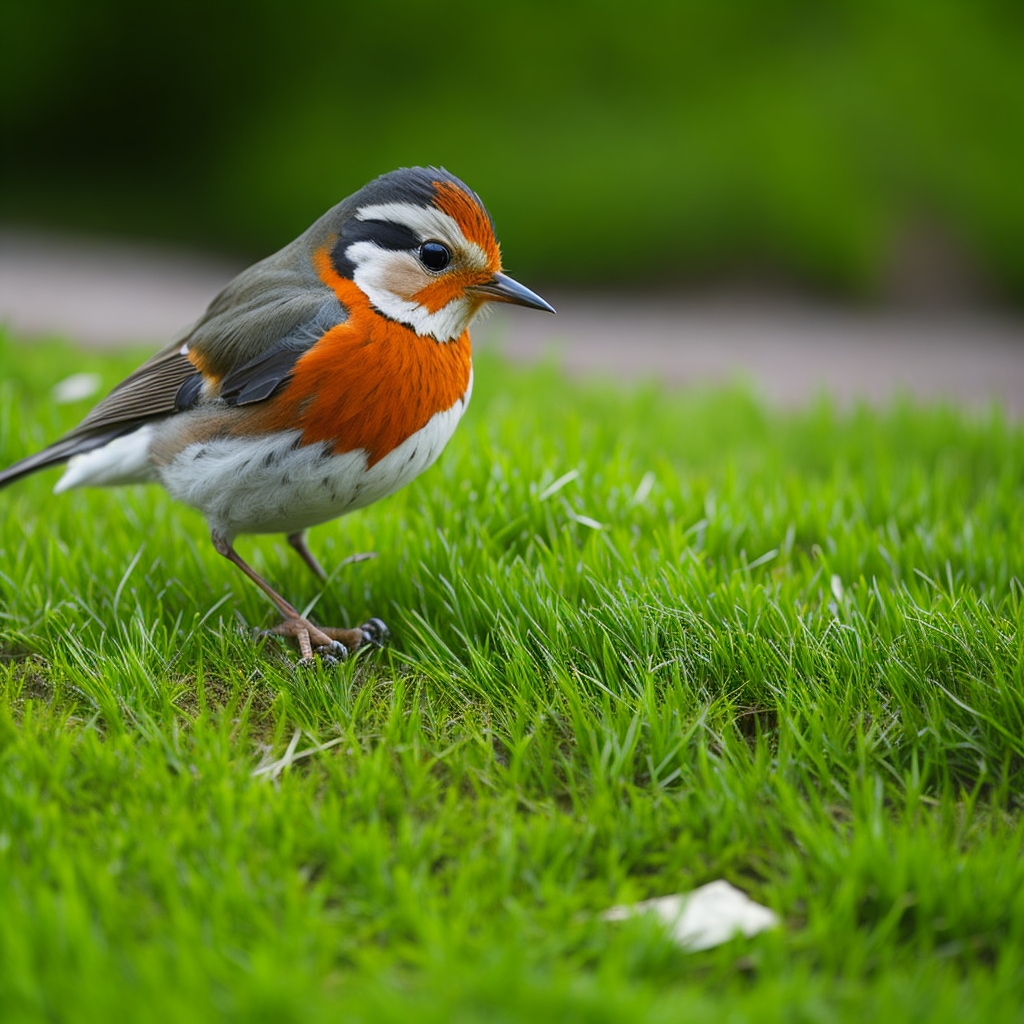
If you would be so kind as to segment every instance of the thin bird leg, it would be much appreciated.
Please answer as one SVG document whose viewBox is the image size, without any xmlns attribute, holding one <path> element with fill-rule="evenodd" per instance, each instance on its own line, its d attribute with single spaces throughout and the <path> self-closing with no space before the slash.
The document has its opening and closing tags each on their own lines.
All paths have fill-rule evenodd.
<svg viewBox="0 0 1024 1024">
<path fill-rule="evenodd" d="M 322 629 L 309 622 L 240 557 L 229 540 L 215 533 L 211 533 L 211 540 L 216 550 L 235 565 L 265 592 L 284 617 L 282 622 L 269 633 L 289 637 L 297 642 L 302 660 L 307 662 L 312 660 L 314 649 L 321 654 L 341 658 L 366 643 L 380 645 L 387 637 L 387 628 L 379 619 L 373 619 L 356 629 L 330 628 Z"/>
<path fill-rule="evenodd" d="M 298 531 L 287 536 L 287 541 L 307 565 L 316 577 L 323 581 L 327 580 L 327 574 L 319 562 L 309 549 L 305 539 L 305 531 Z"/>
<path fill-rule="evenodd" d="M 319 562 L 309 549 L 305 540 L 305 531 L 300 531 L 287 536 L 287 541 L 320 580 L 324 581 L 328 580 L 328 575 Z M 376 557 L 376 552 L 352 554 L 344 559 L 338 565 L 343 566 L 368 560 Z"/>
</svg>

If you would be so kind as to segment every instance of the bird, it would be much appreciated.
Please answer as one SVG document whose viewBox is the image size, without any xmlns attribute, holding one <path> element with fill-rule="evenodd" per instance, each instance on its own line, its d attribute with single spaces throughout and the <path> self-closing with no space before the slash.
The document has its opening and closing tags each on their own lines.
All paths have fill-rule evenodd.
<svg viewBox="0 0 1024 1024">
<path fill-rule="evenodd" d="M 53 490 L 157 482 L 172 498 L 204 514 L 213 546 L 263 591 L 283 617 L 268 633 L 295 641 L 302 661 L 339 660 L 363 646 L 382 644 L 388 628 L 376 617 L 353 629 L 314 625 L 239 556 L 234 545 L 238 535 L 281 533 L 318 579 L 327 575 L 306 544 L 305 531 L 389 496 L 429 468 L 449 441 L 470 400 L 473 380 L 469 326 L 481 310 L 498 302 L 555 313 L 549 302 L 504 273 L 494 223 L 478 195 L 443 167 L 410 167 L 382 174 L 330 209 L 290 244 L 239 274 L 214 299 L 196 324 L 119 383 L 74 429 L 44 449 L 0 471 L 0 488 L 53 465 L 67 464 Z"/>
</svg>

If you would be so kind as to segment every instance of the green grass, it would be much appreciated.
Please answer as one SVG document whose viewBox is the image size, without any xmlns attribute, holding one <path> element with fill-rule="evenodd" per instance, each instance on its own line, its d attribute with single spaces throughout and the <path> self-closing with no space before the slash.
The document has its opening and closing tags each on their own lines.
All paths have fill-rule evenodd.
<svg viewBox="0 0 1024 1024">
<path fill-rule="evenodd" d="M 823 399 L 804 413 L 774 413 L 741 389 L 677 393 L 567 382 L 552 370 L 517 371 L 485 358 L 470 414 L 438 466 L 397 497 L 311 534 L 314 551 L 331 567 L 355 550 L 377 550 L 378 559 L 340 569 L 323 592 L 280 538 L 243 539 L 242 554 L 326 622 L 381 615 L 395 632 L 393 647 L 332 669 L 305 670 L 240 631 L 274 622 L 268 602 L 208 545 L 202 520 L 153 488 L 50 496 L 51 472 L 0 494 L 0 1016 L 5 1020 L 251 1021 L 998 1021 L 1018 1019 L 1024 1000 L 1024 692 L 1023 688 L 1024 430 L 1000 416 L 910 405 L 842 412 Z M 605 924 L 597 914 L 617 902 L 682 891 L 723 876 L 782 915 L 782 929 L 695 955 L 677 950 L 651 921 Z M 0 342 L 0 456 L 5 464 L 52 438 L 85 410 L 49 404 L 47 386 L 75 368 L 100 368 L 111 385 L 134 361 L 57 347 Z M 279 771 L 253 772 L 282 758 L 294 738 L 305 756 Z"/>
</svg>

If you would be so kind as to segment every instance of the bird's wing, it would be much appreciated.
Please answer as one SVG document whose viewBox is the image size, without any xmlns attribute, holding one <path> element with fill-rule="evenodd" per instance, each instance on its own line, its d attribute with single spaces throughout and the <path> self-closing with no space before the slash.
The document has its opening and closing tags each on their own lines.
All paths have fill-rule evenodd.
<svg viewBox="0 0 1024 1024">
<path fill-rule="evenodd" d="M 232 370 L 221 379 L 218 397 L 230 405 L 247 405 L 267 399 L 291 378 L 293 367 L 299 358 L 332 328 L 345 321 L 347 314 L 339 301 L 333 296 L 322 303 L 312 319 L 299 324 L 260 354 Z"/>
<path fill-rule="evenodd" d="M 198 323 L 179 341 L 172 344 L 143 364 L 99 403 L 68 436 L 87 436 L 121 426 L 131 429 L 150 419 L 180 412 L 198 403 L 204 383 L 219 385 L 219 391 L 241 389 L 247 402 L 269 397 L 268 378 L 274 376 L 276 386 L 300 354 L 313 345 L 322 334 L 346 318 L 346 312 L 329 288 L 317 278 L 309 260 L 300 258 L 304 247 L 294 243 L 236 276 L 212 302 Z"/>
<path fill-rule="evenodd" d="M 154 355 L 118 385 L 90 411 L 83 421 L 67 435 L 66 439 L 89 436 L 123 426 L 131 429 L 150 419 L 176 411 L 175 403 L 176 397 L 183 384 L 198 373 L 197 368 L 188 357 L 186 344 L 178 341 Z"/>
<path fill-rule="evenodd" d="M 309 256 L 310 242 L 306 233 L 286 248 L 251 267 L 234 278 L 213 301 L 185 340 L 205 372 L 219 379 L 258 359 L 302 327 L 321 318 L 321 306 L 332 300 L 340 318 L 346 318 L 331 290 L 317 275 Z"/>
<path fill-rule="evenodd" d="M 205 381 L 218 382 L 220 395 L 228 404 L 241 405 L 266 399 L 289 378 L 295 361 L 332 327 L 348 318 L 346 310 L 306 264 L 288 256 L 291 247 L 240 274 L 214 301 L 194 329 L 152 357 L 112 390 L 73 430 L 47 448 L 0 472 L 0 487 L 27 474 L 102 446 L 151 420 L 184 411 L 200 401 Z"/>
<path fill-rule="evenodd" d="M 131 432 L 146 421 L 175 411 L 175 398 L 185 382 L 198 372 L 184 351 L 182 342 L 178 341 L 155 355 L 114 388 L 110 394 L 94 407 L 79 425 L 45 449 L 16 463 L 0 473 L 0 487 L 33 472 L 65 461 L 74 456 L 102 446 L 118 437 Z"/>
</svg>

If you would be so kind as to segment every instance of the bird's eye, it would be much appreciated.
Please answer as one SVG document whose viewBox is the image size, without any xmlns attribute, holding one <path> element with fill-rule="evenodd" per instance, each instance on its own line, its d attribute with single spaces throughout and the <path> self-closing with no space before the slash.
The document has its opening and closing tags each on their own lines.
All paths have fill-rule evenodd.
<svg viewBox="0 0 1024 1024">
<path fill-rule="evenodd" d="M 452 259 L 452 254 L 446 245 L 436 241 L 427 241 L 422 244 L 419 251 L 419 258 L 422 264 L 429 270 L 437 272 L 445 269 L 450 263 Z"/>
</svg>

